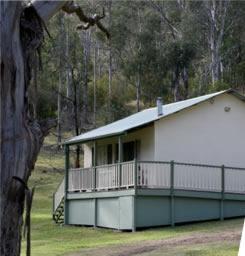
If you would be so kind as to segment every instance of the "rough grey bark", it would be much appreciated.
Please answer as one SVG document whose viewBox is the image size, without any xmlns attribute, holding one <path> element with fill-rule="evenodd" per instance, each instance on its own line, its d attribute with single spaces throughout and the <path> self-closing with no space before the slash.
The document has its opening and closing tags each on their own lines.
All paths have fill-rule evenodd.
<svg viewBox="0 0 245 256">
<path fill-rule="evenodd" d="M 33 54 L 40 45 L 42 41 L 42 25 L 34 9 L 30 7 L 26 9 L 21 2 L 7 2 L 5 1 L 1 3 L 1 61 L 1 119 L 0 123 L 1 127 L 1 135 L 0 148 L 1 152 L 0 187 L 0 241 L 1 239 L 0 248 L 1 255 L 9 255 L 14 256 L 20 254 L 20 249 L 22 218 L 25 194 L 25 187 L 18 181 L 13 179 L 13 176 L 17 176 L 26 183 L 36 160 L 40 148 L 44 137 L 50 127 L 54 123 L 42 122 L 33 119 L 29 114 L 27 91 L 30 80 L 31 69 L 30 68 Z M 36 32 L 35 37 L 32 30 Z"/>
<path fill-rule="evenodd" d="M 31 111 L 33 115 L 33 118 L 36 119 L 37 117 L 37 112 L 38 94 L 38 67 L 39 63 L 38 62 L 38 58 L 37 54 L 35 54 L 33 63 L 32 74 L 32 78 L 31 87 L 33 87 L 32 89 L 27 92 L 30 93 L 30 102 L 32 106 L 32 110 Z"/>
<path fill-rule="evenodd" d="M 0 168 L 0 254 L 4 256 L 19 256 L 21 247 L 21 229 L 23 220 L 22 217 L 24 205 L 25 193 L 25 186 L 36 161 L 38 153 L 45 137 L 49 129 L 57 123 L 53 120 L 37 121 L 30 115 L 27 91 L 31 76 L 31 67 L 34 53 L 39 49 L 43 39 L 43 26 L 46 21 L 66 4 L 66 1 L 34 1 L 32 5 L 26 5 L 21 1 L 0 1 L 0 24 L 1 36 L 0 45 L 1 49 L 0 62 L 1 67 L 0 102 L 0 128 L 1 132 L 0 145 L 0 155 L 1 155 Z M 90 18 L 84 16 L 80 7 L 74 6 L 69 1 L 69 7 L 65 8 L 71 13 L 75 11 L 81 20 L 87 22 L 87 26 L 94 25 L 101 26 L 99 20 L 102 18 L 97 16 Z M 13 179 L 14 176 L 19 179 Z"/>
</svg>

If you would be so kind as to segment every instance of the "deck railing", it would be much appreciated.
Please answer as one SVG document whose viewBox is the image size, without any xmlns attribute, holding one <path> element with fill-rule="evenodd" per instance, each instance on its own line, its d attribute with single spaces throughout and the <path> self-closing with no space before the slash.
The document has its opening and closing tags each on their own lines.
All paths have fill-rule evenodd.
<svg viewBox="0 0 245 256">
<path fill-rule="evenodd" d="M 178 189 L 216 192 L 243 193 L 245 194 L 245 168 L 241 168 L 221 166 L 173 162 L 141 161 L 132 161 L 128 162 L 119 163 L 88 168 L 70 169 L 69 172 L 69 182 L 68 191 L 88 191 L 126 188 L 135 186 L 135 180 L 137 187 L 146 188 L 171 188 Z"/>
<path fill-rule="evenodd" d="M 94 170 L 96 173 L 96 189 L 100 190 L 103 189 L 112 189 L 118 187 L 119 183 L 119 168 L 118 164 L 110 164 L 112 165 L 107 165 L 99 166 L 95 169 Z"/>
<path fill-rule="evenodd" d="M 75 168 L 69 170 L 69 176 L 68 181 L 69 179 L 68 191 L 88 191 L 97 190 L 112 189 L 126 187 L 134 186 L 134 179 L 135 161 L 129 161 L 131 162 L 126 162 L 99 166 L 87 168 L 79 168 L 73 169 Z"/>
<path fill-rule="evenodd" d="M 109 190 L 122 189 L 135 187 L 142 188 L 152 188 L 187 190 L 202 191 L 228 193 L 245 194 L 245 168 L 197 164 L 173 162 L 141 161 L 129 161 L 131 162 L 126 162 L 87 168 L 69 169 L 68 178 L 68 192 L 85 192 Z M 55 211 L 63 199 L 65 192 L 65 180 L 63 180 L 54 194 L 53 205 Z"/>
<path fill-rule="evenodd" d="M 227 167 L 225 167 L 225 179 L 224 188 L 225 192 L 232 193 L 240 193 L 245 194 L 245 169 L 241 168 Z"/>
<path fill-rule="evenodd" d="M 195 164 L 175 163 L 174 170 L 174 188 L 177 189 L 193 190 L 204 191 L 215 191 L 220 192 L 222 189 L 222 170 L 220 166 L 202 165 Z"/>
<path fill-rule="evenodd" d="M 92 190 L 94 186 L 93 185 L 94 181 L 93 180 L 93 168 L 74 168 L 69 170 L 69 174 L 68 179 L 69 183 L 68 188 L 69 191 L 85 191 Z"/>
<path fill-rule="evenodd" d="M 152 188 L 170 188 L 170 171 L 171 167 L 169 162 L 163 162 L 145 161 L 141 161 L 137 163 L 137 185 L 141 187 Z"/>
</svg>

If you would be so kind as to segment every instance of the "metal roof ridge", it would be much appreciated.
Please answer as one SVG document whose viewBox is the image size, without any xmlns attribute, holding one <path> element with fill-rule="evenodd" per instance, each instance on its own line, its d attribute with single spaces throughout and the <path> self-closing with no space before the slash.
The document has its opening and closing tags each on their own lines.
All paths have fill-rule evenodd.
<svg viewBox="0 0 245 256">
<path fill-rule="evenodd" d="M 78 143 L 84 141 L 92 140 L 104 137 L 108 137 L 114 134 L 121 134 L 126 132 L 129 130 L 140 127 L 147 124 L 157 121 L 165 117 L 183 110 L 200 103 L 222 94 L 227 93 L 231 93 L 235 96 L 245 101 L 245 97 L 233 89 L 225 90 L 200 96 L 176 102 L 168 103 L 170 104 L 163 105 L 163 115 L 161 116 L 153 115 L 147 118 L 143 122 L 140 118 L 144 112 L 149 112 L 149 115 L 153 110 L 157 108 L 155 107 L 148 108 L 113 122 L 97 128 L 87 132 L 71 138 L 62 144 L 71 144 Z M 127 121 L 127 119 L 133 121 L 133 118 L 138 116 L 139 118 L 135 124 L 130 126 L 121 128 L 115 126 L 120 123 L 124 126 L 123 121 Z M 175 105 L 180 105 L 179 109 L 173 110 L 166 114 L 164 114 L 164 107 L 165 111 L 169 108 Z M 113 128 L 111 132 L 105 130 L 103 134 L 103 129 L 110 127 Z M 102 134 L 93 135 L 96 131 L 100 132 L 102 130 Z M 183 104 L 189 102 L 189 105 L 185 105 L 181 106 Z M 90 132 L 92 134 L 90 138 L 89 136 Z M 85 138 L 87 134 L 88 138 Z"/>
</svg>

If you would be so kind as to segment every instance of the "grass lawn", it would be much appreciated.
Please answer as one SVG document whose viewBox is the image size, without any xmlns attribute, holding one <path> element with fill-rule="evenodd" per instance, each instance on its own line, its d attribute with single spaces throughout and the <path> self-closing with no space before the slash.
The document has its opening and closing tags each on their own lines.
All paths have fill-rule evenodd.
<svg viewBox="0 0 245 256">
<path fill-rule="evenodd" d="M 120 232 L 107 229 L 99 229 L 80 227 L 64 226 L 60 226 L 54 223 L 51 218 L 52 210 L 52 194 L 63 177 L 63 173 L 57 170 L 62 169 L 64 159 L 63 154 L 54 154 L 42 151 L 38 159 L 35 170 L 30 179 L 29 186 L 36 185 L 36 190 L 34 198 L 32 213 L 32 256 L 44 256 L 72 255 L 76 256 L 83 255 L 99 256 L 112 255 L 138 255 L 151 256 L 170 255 L 207 256 L 211 255 L 230 256 L 237 255 L 239 243 L 239 237 L 242 229 L 243 219 L 238 219 L 221 222 L 210 222 L 180 226 L 173 228 L 167 227 L 163 228 L 149 229 L 133 233 L 129 232 Z M 23 241 L 22 255 L 25 256 L 25 242 Z M 120 254 L 125 248 L 129 248 L 124 254 Z M 227 237 L 222 238 L 222 234 L 227 234 Z M 199 237 L 199 240 L 194 240 Z"/>
</svg>

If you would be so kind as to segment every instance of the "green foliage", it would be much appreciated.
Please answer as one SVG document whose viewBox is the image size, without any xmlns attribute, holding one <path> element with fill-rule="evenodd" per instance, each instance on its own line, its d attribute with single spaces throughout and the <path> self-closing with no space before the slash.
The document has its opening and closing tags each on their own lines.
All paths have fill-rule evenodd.
<svg viewBox="0 0 245 256">
<path fill-rule="evenodd" d="M 224 34 L 221 38 L 221 47 L 219 51 L 221 67 L 221 73 L 218 81 L 212 82 L 212 61 L 210 41 L 210 21 L 208 17 L 208 3 L 204 1 L 112 1 L 110 16 L 108 2 L 94 1 L 80 2 L 85 12 L 93 13 L 95 11 L 100 12 L 104 6 L 107 15 L 101 22 L 110 30 L 111 40 L 107 40 L 105 36 L 99 29 L 91 28 L 91 34 L 88 42 L 84 41 L 84 31 L 77 31 L 76 26 L 78 21 L 75 16 L 65 16 L 61 27 L 61 15 L 57 15 L 47 26 L 52 37 L 46 37 L 45 43 L 42 53 L 43 70 L 39 73 L 38 86 L 39 94 L 36 100 L 38 104 L 38 116 L 41 118 L 57 116 L 57 89 L 59 82 L 59 70 L 62 74 L 62 95 L 67 97 L 67 76 L 70 80 L 71 93 L 70 100 L 62 97 L 62 109 L 66 114 L 62 116 L 64 127 L 73 129 L 74 108 L 72 105 L 76 94 L 76 98 L 79 103 L 78 112 L 80 117 L 84 108 L 84 93 L 88 98 L 88 119 L 91 123 L 94 104 L 94 70 L 96 75 L 96 125 L 102 125 L 112 120 L 116 120 L 136 111 L 136 104 L 132 104 L 136 99 L 136 91 L 139 86 L 140 100 L 143 107 L 153 106 L 157 97 L 161 95 L 166 103 L 174 101 L 174 91 L 176 87 L 179 95 L 176 100 L 182 99 L 232 87 L 244 91 L 245 71 L 245 46 L 244 41 L 245 3 L 240 1 L 229 1 L 225 23 Z M 111 99 L 109 99 L 109 48 L 112 56 L 111 71 L 112 69 Z M 222 13 L 217 6 L 218 19 L 217 28 L 221 25 L 220 21 Z M 88 72 L 88 83 L 86 83 L 84 75 L 85 68 Z M 85 65 L 84 56 L 86 50 L 89 59 Z M 97 50 L 97 58 L 94 64 L 94 54 Z M 68 46 L 68 56 L 65 55 Z"/>
</svg>

